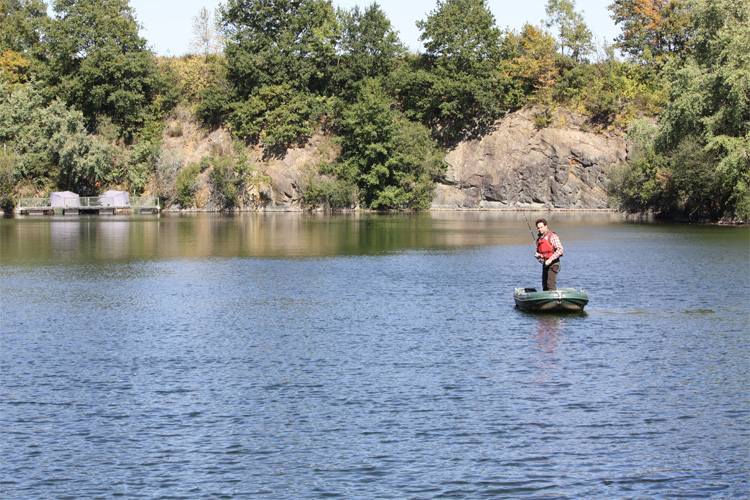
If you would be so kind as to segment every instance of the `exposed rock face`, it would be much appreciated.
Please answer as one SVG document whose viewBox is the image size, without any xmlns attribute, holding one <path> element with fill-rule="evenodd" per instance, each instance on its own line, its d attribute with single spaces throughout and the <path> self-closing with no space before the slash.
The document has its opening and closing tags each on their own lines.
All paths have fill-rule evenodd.
<svg viewBox="0 0 750 500">
<path fill-rule="evenodd" d="M 436 186 L 432 210 L 513 209 L 520 208 L 543 209 L 596 209 L 609 208 L 605 192 L 606 170 L 626 158 L 626 143 L 623 137 L 611 133 L 585 132 L 585 118 L 559 109 L 544 129 L 536 126 L 535 117 L 543 112 L 542 108 L 525 108 L 499 121 L 494 131 L 477 139 L 464 141 L 448 152 L 445 159 L 449 166 L 444 183 Z M 240 210 L 292 211 L 301 210 L 301 188 L 307 176 L 315 172 L 321 162 L 334 162 L 341 149 L 330 138 L 318 131 L 304 146 L 289 149 L 280 157 L 264 158 L 262 148 L 255 148 L 248 153 L 253 170 L 251 178 L 241 190 L 235 209 Z M 208 133 L 191 121 L 189 111 L 178 113 L 169 128 L 179 129 L 179 133 L 164 133 L 165 152 L 175 157 L 170 179 L 172 184 L 179 168 L 192 162 L 199 162 L 203 156 L 234 154 L 234 147 L 228 131 L 221 129 Z M 207 171 L 199 175 L 195 208 L 201 210 L 220 210 L 212 194 Z M 161 188 L 154 183 L 147 188 L 153 192 L 174 192 L 174 186 L 166 182 Z"/>
<path fill-rule="evenodd" d="M 265 206 L 265 210 L 301 210 L 300 201 L 300 184 L 308 174 L 317 171 L 317 166 L 321 161 L 332 162 L 339 153 L 338 146 L 334 145 L 329 138 L 318 132 L 313 135 L 304 147 L 291 148 L 281 157 L 266 162 L 262 168 L 264 174 L 269 176 L 272 180 L 273 191 L 269 202 Z"/>
<path fill-rule="evenodd" d="M 538 128 L 535 124 L 535 116 L 542 111 L 538 108 L 525 108 L 499 121 L 495 130 L 488 135 L 460 143 L 444 159 L 449 164 L 445 182 L 436 186 L 432 209 L 533 208 L 598 209 L 609 208 L 605 191 L 606 170 L 627 158 L 626 140 L 619 136 L 580 130 L 585 118 L 563 111 L 557 111 L 546 128 Z"/>
</svg>

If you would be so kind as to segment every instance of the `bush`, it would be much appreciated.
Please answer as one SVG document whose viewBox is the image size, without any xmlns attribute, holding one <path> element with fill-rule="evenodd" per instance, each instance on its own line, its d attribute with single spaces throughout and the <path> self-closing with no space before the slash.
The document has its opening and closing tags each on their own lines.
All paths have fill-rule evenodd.
<svg viewBox="0 0 750 500">
<path fill-rule="evenodd" d="M 7 151 L 4 147 L 0 151 L 0 210 L 7 212 L 12 211 L 14 204 L 13 194 L 14 188 L 14 177 L 13 173 L 17 162 L 17 156 L 11 151 Z"/>
<path fill-rule="evenodd" d="M 156 163 L 155 174 L 155 183 L 156 191 L 161 201 L 163 206 L 168 206 L 176 202 L 177 195 L 175 187 L 175 179 L 182 168 L 184 164 L 184 157 L 180 154 L 174 153 L 160 155 Z"/>
<path fill-rule="evenodd" d="M 301 182 L 302 202 L 303 206 L 310 209 L 321 208 L 328 210 L 337 210 L 355 207 L 357 192 L 356 186 L 350 182 L 334 178 L 322 178 L 311 174 Z"/>
<path fill-rule="evenodd" d="M 239 195 L 241 180 L 238 176 L 234 157 L 224 156 L 215 159 L 213 162 L 213 168 L 210 173 L 209 179 L 212 189 L 212 193 L 215 203 L 221 210 L 230 209 L 236 206 Z"/>
<path fill-rule="evenodd" d="M 178 172 L 175 182 L 175 189 L 178 203 L 182 208 L 192 207 L 195 202 L 195 195 L 197 191 L 197 177 L 201 170 L 200 164 L 195 163 L 191 163 Z"/>
</svg>

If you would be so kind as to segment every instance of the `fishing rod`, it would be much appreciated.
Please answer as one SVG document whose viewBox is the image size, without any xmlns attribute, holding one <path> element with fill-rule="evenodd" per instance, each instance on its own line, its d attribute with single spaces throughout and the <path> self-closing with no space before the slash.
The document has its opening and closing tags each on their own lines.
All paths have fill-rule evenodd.
<svg viewBox="0 0 750 500">
<path fill-rule="evenodd" d="M 526 216 L 525 212 L 523 212 L 523 215 L 533 239 L 536 242 L 538 238 L 535 236 L 533 231 Z"/>
</svg>

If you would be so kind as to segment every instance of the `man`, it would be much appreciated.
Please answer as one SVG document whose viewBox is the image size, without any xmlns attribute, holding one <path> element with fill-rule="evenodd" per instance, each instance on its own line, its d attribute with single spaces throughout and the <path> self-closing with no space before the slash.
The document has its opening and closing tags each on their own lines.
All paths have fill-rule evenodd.
<svg viewBox="0 0 750 500">
<path fill-rule="evenodd" d="M 560 258 L 563 254 L 563 247 L 559 237 L 553 232 L 548 229 L 547 222 L 544 218 L 536 220 L 536 226 L 538 230 L 537 249 L 535 256 L 543 265 L 542 282 L 544 291 L 551 290 L 556 290 L 556 284 L 557 278 L 560 268 Z"/>
</svg>

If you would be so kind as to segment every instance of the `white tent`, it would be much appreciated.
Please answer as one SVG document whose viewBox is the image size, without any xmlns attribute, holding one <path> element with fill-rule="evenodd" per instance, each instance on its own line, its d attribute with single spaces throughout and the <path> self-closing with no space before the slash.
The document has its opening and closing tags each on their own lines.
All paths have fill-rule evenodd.
<svg viewBox="0 0 750 500">
<path fill-rule="evenodd" d="M 99 195 L 99 199 L 102 206 L 115 206 L 120 207 L 125 206 L 129 206 L 129 196 L 128 192 L 123 191 L 109 190 Z"/>
<path fill-rule="evenodd" d="M 55 192 L 50 194 L 50 206 L 55 207 L 80 207 L 80 202 L 79 195 L 75 193 L 68 191 L 63 192 Z"/>
</svg>

